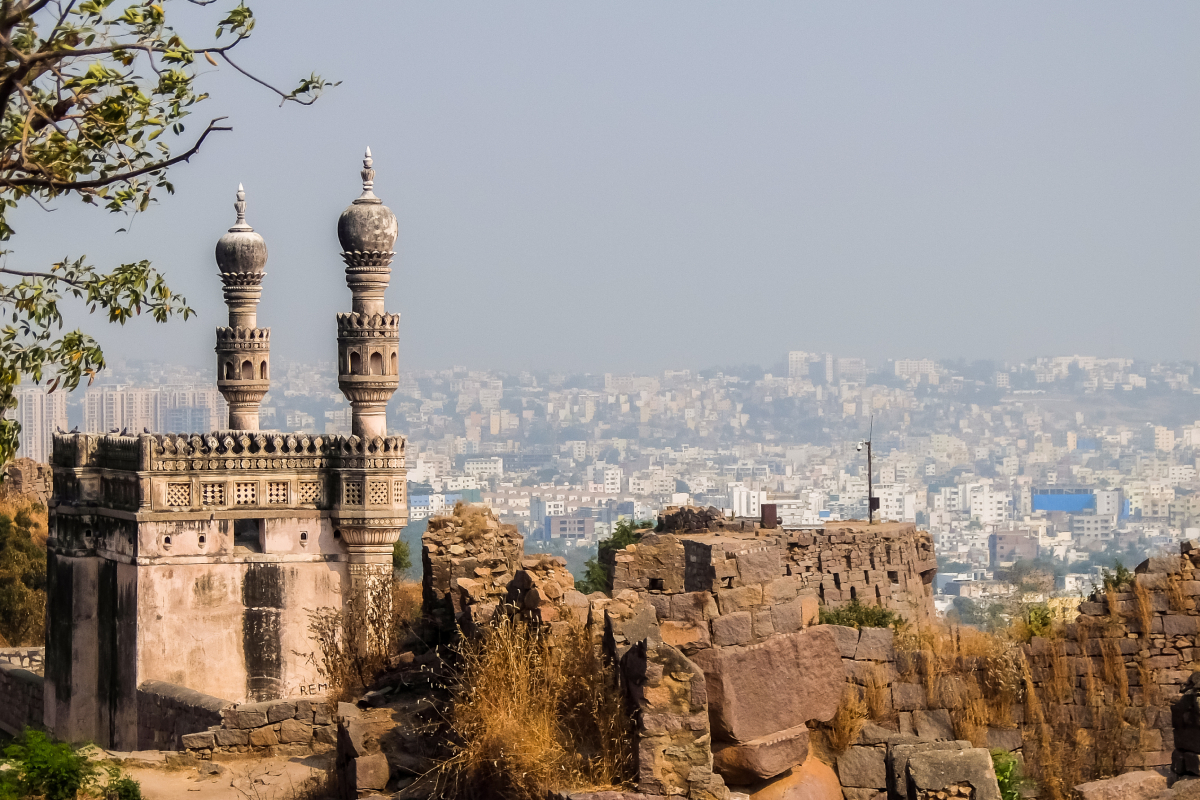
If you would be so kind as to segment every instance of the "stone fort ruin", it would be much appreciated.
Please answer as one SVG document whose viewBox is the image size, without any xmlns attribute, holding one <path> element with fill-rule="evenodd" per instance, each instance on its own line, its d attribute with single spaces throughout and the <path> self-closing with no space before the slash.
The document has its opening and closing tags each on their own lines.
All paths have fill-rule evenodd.
<svg viewBox="0 0 1200 800">
<path fill-rule="evenodd" d="M 303 693 L 319 683 L 305 609 L 342 607 L 353 600 L 386 603 L 393 546 L 407 520 L 404 438 L 386 434 L 385 406 L 398 385 L 398 318 L 383 307 L 398 228 L 396 217 L 373 193 L 374 172 L 369 149 L 362 170 L 362 194 L 342 213 L 337 226 L 352 310 L 337 315 L 339 385 L 353 408 L 352 435 L 318 436 L 259 430 L 259 405 L 270 385 L 270 328 L 258 326 L 257 312 L 268 254 L 264 240 L 246 223 L 244 191 L 238 186 L 235 223 L 216 245 L 216 260 L 229 312 L 228 326 L 216 328 L 216 383 L 229 404 L 229 429 L 186 434 L 128 433 L 55 435 L 53 446 L 54 498 L 50 505 L 48 632 L 45 660 L 45 725 L 61 738 L 127 751 L 149 746 L 155 738 L 150 702 L 139 702 L 140 687 L 157 682 L 232 701 L 265 701 Z M 355 631 L 366 647 L 377 632 Z"/>
</svg>

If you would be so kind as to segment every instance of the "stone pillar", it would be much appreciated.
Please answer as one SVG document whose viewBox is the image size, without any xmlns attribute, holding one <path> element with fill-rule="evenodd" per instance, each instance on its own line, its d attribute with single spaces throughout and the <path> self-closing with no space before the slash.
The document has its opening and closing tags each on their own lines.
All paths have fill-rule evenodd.
<svg viewBox="0 0 1200 800">
<path fill-rule="evenodd" d="M 240 184 L 235 205 L 238 220 L 219 241 L 216 248 L 216 258 L 224 288 L 224 298 L 229 310 L 229 326 L 217 328 L 217 385 L 229 405 L 228 428 L 232 430 L 259 430 L 260 402 L 269 389 L 269 351 L 270 329 L 257 327 L 256 308 L 261 296 L 261 289 L 267 253 L 264 240 L 245 222 L 245 194 Z"/>
<path fill-rule="evenodd" d="M 386 405 L 398 386 L 398 314 L 389 314 L 384 307 L 384 294 L 390 280 L 390 269 L 398 228 L 395 216 L 373 193 L 373 162 L 368 148 L 362 172 L 363 192 L 339 218 L 338 229 L 347 282 L 352 294 L 352 312 L 338 315 L 339 386 L 350 402 L 352 409 L 352 434 L 366 440 L 386 436 Z"/>
</svg>

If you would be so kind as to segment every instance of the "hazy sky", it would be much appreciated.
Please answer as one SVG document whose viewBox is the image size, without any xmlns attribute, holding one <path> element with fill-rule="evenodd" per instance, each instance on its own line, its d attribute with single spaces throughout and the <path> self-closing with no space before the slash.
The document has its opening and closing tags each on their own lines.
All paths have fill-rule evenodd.
<svg viewBox="0 0 1200 800">
<path fill-rule="evenodd" d="M 1195 359 L 1200 331 L 1200 5 L 1193 3 L 1027 3 L 395 2 L 258 1 L 255 35 L 238 49 L 243 65 L 282 86 L 313 70 L 343 83 L 310 108 L 279 107 L 270 94 L 222 67 L 202 79 L 214 98 L 198 106 L 184 140 L 214 116 L 229 115 L 234 132 L 211 137 L 199 156 L 171 172 L 177 191 L 119 235 L 125 220 L 70 201 L 50 215 L 31 205 L 17 213 L 9 265 L 29 269 L 85 252 L 99 265 L 150 257 L 200 313 L 190 322 L 115 330 L 93 321 L 110 356 L 210 364 L 216 324 L 226 324 L 212 246 L 233 221 L 234 191 L 246 184 L 249 222 L 265 237 L 270 254 L 259 321 L 270 328 L 276 358 L 335 358 L 335 312 L 350 309 L 334 228 L 339 214 L 358 194 L 361 152 L 369 144 L 376 158 L 376 191 L 399 217 L 400 235 L 387 306 L 402 315 L 402 366 L 619 371 L 778 361 L 789 348 L 880 358 L 899 357 L 1019 358 L 1068 353 Z M 211 35 L 215 13 L 171 3 Z"/>
</svg>

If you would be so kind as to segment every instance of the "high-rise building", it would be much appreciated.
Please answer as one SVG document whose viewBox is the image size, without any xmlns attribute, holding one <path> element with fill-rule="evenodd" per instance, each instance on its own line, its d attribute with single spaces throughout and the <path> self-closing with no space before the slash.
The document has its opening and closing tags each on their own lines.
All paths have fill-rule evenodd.
<svg viewBox="0 0 1200 800">
<path fill-rule="evenodd" d="M 836 380 L 840 383 L 866 383 L 867 367 L 865 359 L 859 358 L 837 358 L 836 363 Z"/>
<path fill-rule="evenodd" d="M 931 375 L 936 373 L 936 363 L 930 359 L 913 360 L 915 359 L 907 359 L 894 361 L 895 375 L 906 379 L 913 378 L 923 375 Z"/>
<path fill-rule="evenodd" d="M 11 416 L 22 425 L 17 455 L 43 463 L 49 463 L 52 445 L 52 436 L 56 429 L 66 430 L 67 425 L 66 392 L 47 392 L 41 387 L 17 388 L 14 393 L 17 401 L 17 407 Z"/>
<path fill-rule="evenodd" d="M 790 351 L 788 354 L 788 377 L 792 379 L 804 379 L 809 377 L 809 363 L 816 358 L 815 354 L 811 354 L 805 351 Z"/>
</svg>

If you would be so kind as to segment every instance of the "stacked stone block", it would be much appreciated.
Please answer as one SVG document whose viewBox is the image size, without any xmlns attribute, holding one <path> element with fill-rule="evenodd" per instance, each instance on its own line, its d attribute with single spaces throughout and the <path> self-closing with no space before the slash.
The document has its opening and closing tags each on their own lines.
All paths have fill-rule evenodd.
<svg viewBox="0 0 1200 800">
<path fill-rule="evenodd" d="M 315 750 L 328 749 L 335 745 L 337 733 L 328 707 L 323 699 L 303 697 L 247 704 L 231 704 L 221 709 L 219 724 L 210 726 L 207 730 L 183 735 L 181 741 L 184 749 L 203 759 L 217 759 L 235 754 L 257 754 L 279 756 L 307 755 Z"/>
<path fill-rule="evenodd" d="M 550 627 L 552 632 L 560 632 L 572 625 L 586 626 L 590 616 L 590 603 L 587 597 L 574 588 L 574 577 L 567 568 L 565 558 L 543 554 L 535 554 L 521 559 L 521 568 L 508 584 L 507 599 L 509 605 L 530 620 Z"/>
<path fill-rule="evenodd" d="M 17 647 L 15 648 L 0 648 L 0 663 L 25 669 L 40 675 L 44 672 L 45 647 Z"/>
<path fill-rule="evenodd" d="M 422 538 L 423 600 L 425 613 L 444 630 L 451 630 L 457 625 L 473 625 L 490 618 L 507 596 L 509 583 L 520 568 L 523 555 L 523 539 L 514 525 L 501 524 L 491 508 L 465 507 L 459 504 L 451 515 L 430 519 Z"/>
</svg>

